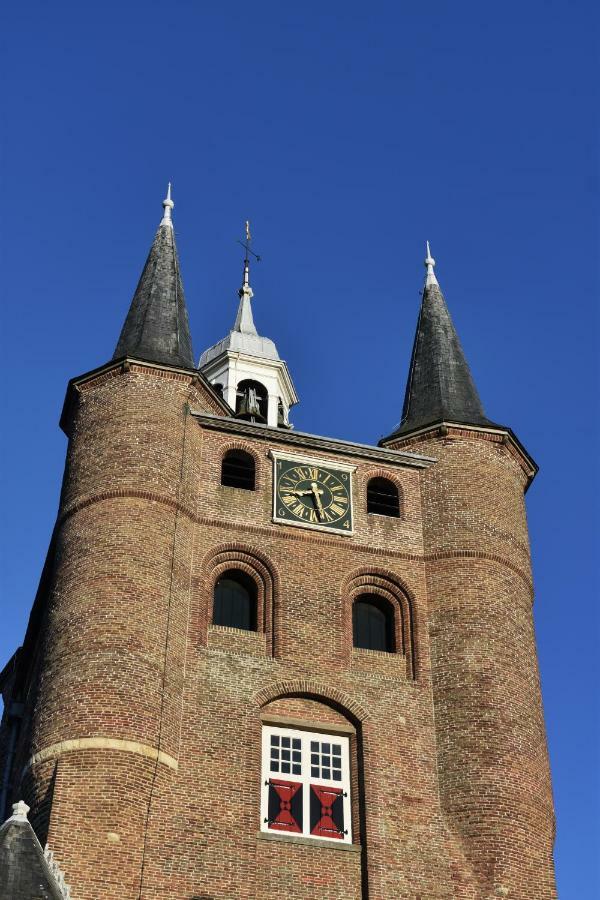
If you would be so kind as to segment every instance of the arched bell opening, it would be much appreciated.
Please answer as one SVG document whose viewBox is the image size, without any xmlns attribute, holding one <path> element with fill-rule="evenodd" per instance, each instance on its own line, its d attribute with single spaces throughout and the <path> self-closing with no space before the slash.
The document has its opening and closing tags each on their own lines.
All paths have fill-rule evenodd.
<svg viewBox="0 0 600 900">
<path fill-rule="evenodd" d="M 245 379 L 239 382 L 236 392 L 236 417 L 248 420 L 254 422 L 267 423 L 268 411 L 268 393 L 266 388 L 260 382 L 249 379 Z"/>
</svg>

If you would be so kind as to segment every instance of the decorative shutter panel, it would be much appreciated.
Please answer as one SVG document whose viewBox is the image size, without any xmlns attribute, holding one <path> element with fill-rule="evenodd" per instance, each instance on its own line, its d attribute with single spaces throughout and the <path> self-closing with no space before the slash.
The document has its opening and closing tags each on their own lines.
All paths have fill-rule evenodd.
<svg viewBox="0 0 600 900">
<path fill-rule="evenodd" d="M 324 838 L 343 839 L 345 833 L 344 826 L 343 789 L 340 788 L 310 785 L 310 834 Z"/>
<path fill-rule="evenodd" d="M 268 812 L 268 828 L 280 831 L 285 831 L 295 833 L 302 833 L 303 818 L 302 811 L 302 784 L 276 779 L 269 779 Z"/>
</svg>

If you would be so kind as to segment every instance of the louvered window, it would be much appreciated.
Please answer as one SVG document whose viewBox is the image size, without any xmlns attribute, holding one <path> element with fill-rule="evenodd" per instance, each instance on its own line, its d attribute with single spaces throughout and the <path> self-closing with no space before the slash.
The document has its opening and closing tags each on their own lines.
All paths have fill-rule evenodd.
<svg viewBox="0 0 600 900">
<path fill-rule="evenodd" d="M 349 756 L 349 738 L 270 726 L 264 726 L 263 731 L 263 757 L 261 809 L 261 830 L 301 835 L 313 838 L 351 842 Z"/>
<path fill-rule="evenodd" d="M 382 478 L 373 478 L 368 482 L 367 489 L 367 512 L 392 517 L 400 517 L 400 501 L 398 488 L 393 482 L 388 479 Z"/>
<path fill-rule="evenodd" d="M 221 484 L 225 486 L 241 488 L 247 490 L 255 490 L 255 462 L 253 457 L 247 452 L 240 450 L 229 450 L 223 458 L 221 469 Z"/>
</svg>

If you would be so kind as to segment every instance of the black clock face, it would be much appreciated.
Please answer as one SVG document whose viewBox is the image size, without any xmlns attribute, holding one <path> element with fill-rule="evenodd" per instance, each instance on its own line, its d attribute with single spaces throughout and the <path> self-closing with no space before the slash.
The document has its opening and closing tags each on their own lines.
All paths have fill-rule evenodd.
<svg viewBox="0 0 600 900">
<path fill-rule="evenodd" d="M 276 520 L 348 532 L 352 532 L 351 486 L 351 476 L 349 472 L 313 463 L 301 463 L 291 460 L 277 459 L 276 464 L 275 515 Z"/>
</svg>

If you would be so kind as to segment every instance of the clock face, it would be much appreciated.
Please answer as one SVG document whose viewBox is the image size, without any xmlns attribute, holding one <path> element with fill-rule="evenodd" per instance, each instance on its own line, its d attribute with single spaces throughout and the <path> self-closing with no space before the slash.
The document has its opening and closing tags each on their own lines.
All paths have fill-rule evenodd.
<svg viewBox="0 0 600 900">
<path fill-rule="evenodd" d="M 340 469 L 315 461 L 301 461 L 297 459 L 275 458 L 275 476 L 274 517 L 276 521 L 348 533 L 352 531 L 351 469 Z"/>
</svg>

